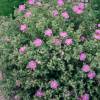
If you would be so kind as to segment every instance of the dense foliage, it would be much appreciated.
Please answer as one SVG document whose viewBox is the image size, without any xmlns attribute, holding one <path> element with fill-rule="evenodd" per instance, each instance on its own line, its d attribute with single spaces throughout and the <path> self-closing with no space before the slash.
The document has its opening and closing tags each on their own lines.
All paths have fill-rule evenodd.
<svg viewBox="0 0 100 100">
<path fill-rule="evenodd" d="M 98 20 L 99 23 L 100 21 L 100 0 L 92 0 L 92 8 L 94 11 L 95 15 Z"/>
<path fill-rule="evenodd" d="M 11 100 L 11 98 L 15 99 L 24 100 L 78 100 L 76 99 L 83 100 L 100 100 L 100 89 L 99 91 L 100 83 L 100 76 L 99 78 L 100 70 L 100 28 L 99 30 L 100 24 L 96 28 L 96 23 L 97 19 L 95 17 L 94 13 L 89 5 L 85 7 L 83 3 L 81 3 L 78 5 L 74 5 L 66 3 L 63 3 L 63 0 L 54 0 L 51 2 L 46 3 L 34 2 L 28 2 L 24 5 L 20 5 L 18 9 L 15 12 L 16 20 L 8 19 L 4 19 L 7 21 L 3 22 L 1 20 L 0 31 L 0 35 L 2 32 L 2 37 L 0 41 L 0 49 L 1 57 L 0 66 L 4 74 L 3 86 L 5 93 L 9 98 Z"/>
</svg>

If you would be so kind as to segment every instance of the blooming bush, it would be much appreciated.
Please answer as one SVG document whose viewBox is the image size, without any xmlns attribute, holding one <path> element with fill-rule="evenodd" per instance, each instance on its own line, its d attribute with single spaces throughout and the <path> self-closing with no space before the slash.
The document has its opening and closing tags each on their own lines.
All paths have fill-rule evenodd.
<svg viewBox="0 0 100 100">
<path fill-rule="evenodd" d="M 99 75 L 100 61 L 99 63 L 100 57 L 100 28 L 96 29 L 96 20 L 93 12 L 90 6 L 86 6 L 82 3 L 75 5 L 66 3 L 62 0 L 54 0 L 51 2 L 46 3 L 44 2 L 40 2 L 29 0 L 26 4 L 20 5 L 18 9 L 16 9 L 15 14 L 15 20 L 10 20 L 7 24 L 1 25 L 0 29 L 1 28 L 6 27 L 2 32 L 4 33 L 1 40 L 1 62 L 2 70 L 4 74 L 4 79 L 3 84 L 6 94 L 10 98 L 22 100 L 79 100 L 99 100 L 100 96 L 99 93 L 100 79 Z"/>
</svg>

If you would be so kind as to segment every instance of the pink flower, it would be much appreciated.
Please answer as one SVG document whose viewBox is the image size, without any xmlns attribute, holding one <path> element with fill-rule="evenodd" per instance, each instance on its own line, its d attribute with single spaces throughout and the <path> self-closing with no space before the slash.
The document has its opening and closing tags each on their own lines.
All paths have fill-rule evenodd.
<svg viewBox="0 0 100 100">
<path fill-rule="evenodd" d="M 95 32 L 95 33 L 100 35 L 100 30 L 98 28 Z"/>
<path fill-rule="evenodd" d="M 28 0 L 28 2 L 31 6 L 32 5 L 35 3 L 35 0 Z"/>
<path fill-rule="evenodd" d="M 100 24 L 96 24 L 98 25 L 96 26 L 100 28 Z"/>
<path fill-rule="evenodd" d="M 37 66 L 37 62 L 33 60 L 32 60 L 28 63 L 27 68 L 28 68 L 32 70 L 35 70 Z"/>
<path fill-rule="evenodd" d="M 64 11 L 62 14 L 62 16 L 66 19 L 70 18 L 69 17 L 69 15 L 67 11 Z"/>
<path fill-rule="evenodd" d="M 43 41 L 39 38 L 38 38 L 34 40 L 33 43 L 35 46 L 36 47 L 40 47 L 43 43 Z"/>
<path fill-rule="evenodd" d="M 82 71 L 87 72 L 91 71 L 90 70 L 90 66 L 86 64 L 87 65 L 83 65 L 82 70 Z"/>
<path fill-rule="evenodd" d="M 72 45 L 73 44 L 73 40 L 70 38 L 69 38 L 65 40 L 65 44 L 68 46 Z"/>
<path fill-rule="evenodd" d="M 89 94 L 85 93 L 86 94 L 82 95 L 80 100 L 89 100 Z"/>
<path fill-rule="evenodd" d="M 85 4 L 83 3 L 79 3 L 79 5 L 78 5 L 81 10 L 84 10 L 85 8 Z"/>
<path fill-rule="evenodd" d="M 44 31 L 45 35 L 50 37 L 53 33 L 51 29 L 48 28 L 48 29 Z"/>
<path fill-rule="evenodd" d="M 24 47 L 20 47 L 19 52 L 21 54 L 25 53 L 26 49 L 26 46 L 22 46 Z"/>
<path fill-rule="evenodd" d="M 53 16 L 58 16 L 58 11 L 56 10 L 53 11 Z"/>
<path fill-rule="evenodd" d="M 26 24 L 22 24 L 20 27 L 20 29 L 23 33 L 24 32 L 27 30 L 27 25 Z"/>
<path fill-rule="evenodd" d="M 18 10 L 20 11 L 24 11 L 25 9 L 25 4 L 22 4 L 21 6 L 20 4 Z"/>
<path fill-rule="evenodd" d="M 95 39 L 100 40 L 100 30 L 98 28 L 95 32 L 94 37 Z"/>
<path fill-rule="evenodd" d="M 58 0 L 57 2 L 59 6 L 63 6 L 64 4 L 64 0 Z"/>
<path fill-rule="evenodd" d="M 93 71 L 92 71 L 88 73 L 88 77 L 89 79 L 93 79 L 96 75 L 97 74 Z"/>
<path fill-rule="evenodd" d="M 100 40 L 100 36 L 99 36 L 95 34 L 94 37 L 96 40 Z"/>
<path fill-rule="evenodd" d="M 85 11 L 82 9 L 77 5 L 76 5 L 72 8 L 73 12 L 75 12 L 77 14 L 81 14 Z"/>
<path fill-rule="evenodd" d="M 59 33 L 61 37 L 64 37 L 68 36 L 67 32 L 61 32 Z"/>
<path fill-rule="evenodd" d="M 56 45 L 61 45 L 61 40 L 56 38 L 53 40 L 53 44 Z"/>
<path fill-rule="evenodd" d="M 100 40 L 100 35 L 95 34 L 94 37 L 96 40 Z"/>
<path fill-rule="evenodd" d="M 35 96 L 40 97 L 44 96 L 44 92 L 40 89 L 36 91 Z"/>
<path fill-rule="evenodd" d="M 57 89 L 59 85 L 57 81 L 55 80 L 51 80 L 50 83 L 50 87 L 53 89 Z"/>
<path fill-rule="evenodd" d="M 29 17 L 33 14 L 29 11 L 25 13 L 24 15 L 25 17 Z"/>
<path fill-rule="evenodd" d="M 14 100 L 20 100 L 22 98 L 18 95 L 15 95 L 13 99 Z"/>
<path fill-rule="evenodd" d="M 79 59 L 80 57 L 80 61 L 84 61 L 86 58 L 86 54 L 83 52 L 81 52 L 80 55 Z"/>
<path fill-rule="evenodd" d="M 81 34 L 80 39 L 83 43 L 86 39 L 86 37 L 82 35 Z"/>
</svg>

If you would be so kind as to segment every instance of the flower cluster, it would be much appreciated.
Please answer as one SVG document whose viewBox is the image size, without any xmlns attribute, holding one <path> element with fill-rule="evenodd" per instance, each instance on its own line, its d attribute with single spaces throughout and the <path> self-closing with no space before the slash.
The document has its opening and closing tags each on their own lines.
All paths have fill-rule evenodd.
<svg viewBox="0 0 100 100">
<path fill-rule="evenodd" d="M 92 98 L 95 99 L 99 95 L 98 88 L 98 84 L 96 87 L 97 77 L 97 68 L 99 65 L 99 60 L 98 62 L 99 54 L 98 56 L 99 50 L 99 45 L 100 35 L 99 24 L 97 25 L 98 29 L 94 28 L 95 21 L 93 16 L 91 19 L 91 13 L 86 8 L 84 3 L 80 3 L 76 5 L 69 4 L 71 5 L 66 4 L 65 0 L 55 0 L 50 3 L 46 4 L 37 0 L 28 0 L 26 4 L 21 4 L 17 10 L 18 17 L 14 20 L 11 29 L 15 29 L 14 31 L 8 30 L 11 39 L 7 45 L 5 41 L 3 47 L 4 48 L 8 47 L 9 54 L 6 53 L 6 49 L 3 50 L 3 54 L 6 55 L 2 62 L 7 61 L 7 65 L 4 64 L 4 69 L 10 72 L 10 76 L 6 75 L 7 78 L 6 83 L 8 84 L 11 96 L 13 92 L 16 95 L 22 96 L 22 99 L 30 100 L 34 99 L 35 100 L 39 99 L 48 100 L 53 100 L 51 99 L 60 100 L 72 99 L 79 100 L 88 100 Z M 95 95 L 94 90 L 98 93 Z M 55 5 L 51 5 L 52 2 Z M 14 92 L 14 87 L 16 91 Z M 17 28 L 14 27 L 17 25 Z M 88 20 L 90 16 L 90 20 Z"/>
</svg>

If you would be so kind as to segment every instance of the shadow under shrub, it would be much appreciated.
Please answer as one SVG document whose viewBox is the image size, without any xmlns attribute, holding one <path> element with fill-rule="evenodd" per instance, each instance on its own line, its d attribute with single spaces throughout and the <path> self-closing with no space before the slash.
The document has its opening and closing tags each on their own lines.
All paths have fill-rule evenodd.
<svg viewBox="0 0 100 100">
<path fill-rule="evenodd" d="M 3 24 L 1 24 L 0 28 L 5 27 L 2 31 L 3 32 L 0 49 L 1 55 L 1 68 L 4 74 L 3 86 L 5 90 L 5 94 L 10 97 L 16 99 L 14 98 L 18 98 L 21 100 L 55 100 L 75 100 L 77 99 L 84 100 L 85 96 L 87 96 L 88 100 L 99 100 L 100 97 L 99 92 L 100 81 L 99 77 L 99 70 L 100 64 L 99 60 L 100 56 L 100 41 L 94 38 L 95 31 L 95 27 L 96 19 L 93 12 L 89 6 L 85 7 L 82 14 L 76 14 L 71 8 L 75 5 L 70 4 L 66 4 L 59 6 L 55 0 L 53 4 L 41 3 L 37 2 L 33 5 L 25 4 L 25 9 L 16 9 L 15 13 L 16 19 L 14 20 L 10 19 L 6 25 L 7 21 Z M 55 17 L 53 11 L 54 13 L 55 8 L 59 12 Z M 67 11 L 68 16 L 61 14 L 65 11 Z M 28 15 L 25 13 L 30 12 Z M 86 67 L 86 69 L 83 68 Z"/>
</svg>

